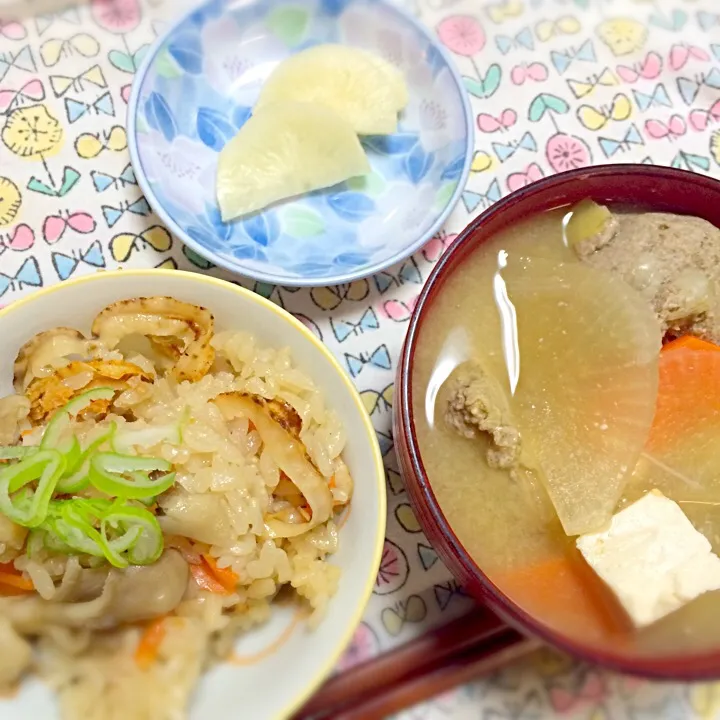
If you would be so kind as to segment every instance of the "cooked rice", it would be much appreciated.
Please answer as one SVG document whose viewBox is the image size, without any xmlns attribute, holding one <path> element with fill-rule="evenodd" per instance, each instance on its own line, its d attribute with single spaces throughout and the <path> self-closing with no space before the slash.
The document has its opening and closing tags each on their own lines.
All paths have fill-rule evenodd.
<svg viewBox="0 0 720 720">
<path fill-rule="evenodd" d="M 114 404 L 134 414 L 133 427 L 155 427 L 192 419 L 185 428 L 181 445 L 166 443 L 136 449 L 143 455 L 162 457 L 173 463 L 177 472 L 176 486 L 160 500 L 160 507 L 168 511 L 178 494 L 203 510 L 195 517 L 159 516 L 167 546 L 177 547 L 187 560 L 198 552 L 197 544 L 216 558 L 218 567 L 231 569 L 241 578 L 233 595 L 218 595 L 201 591 L 190 575 L 185 598 L 172 617 L 167 619 L 156 663 L 143 670 L 134 659 L 143 627 L 136 624 L 102 632 L 48 626 L 40 635 L 35 654 L 35 668 L 59 693 L 63 717 L 74 720 L 178 719 L 185 717 L 189 699 L 201 673 L 209 664 L 226 657 L 239 633 L 268 619 L 273 599 L 281 587 L 288 585 L 311 610 L 311 624 L 319 621 L 338 584 L 340 570 L 326 559 L 338 549 L 338 529 L 333 517 L 298 538 L 269 539 L 264 520 L 279 501 L 272 496 L 282 476 L 247 417 L 228 422 L 211 400 L 221 394 L 237 391 L 285 401 L 295 409 L 303 422 L 300 437 L 310 459 L 329 484 L 337 507 L 349 502 L 353 483 L 340 455 L 345 444 L 344 428 L 311 380 L 291 364 L 290 352 L 259 347 L 251 336 L 240 332 L 223 332 L 213 338 L 216 356 L 212 371 L 198 382 L 177 384 L 166 376 L 152 382 L 132 382 Z M 0 544 L 0 561 L 14 559 L 16 568 L 26 572 L 41 596 L 48 600 L 60 592 L 62 577 L 77 560 L 43 554 L 31 560 L 8 542 Z M 153 365 L 146 357 L 125 355 L 126 359 L 155 374 Z M 10 603 L 24 601 L 16 598 L 0 598 L 0 619 Z M 109 415 L 101 424 L 115 422 L 127 428 L 124 417 Z M 80 434 L 93 431 L 97 422 L 80 422 Z M 37 443 L 40 429 L 23 436 L 26 444 Z M 89 382 L 90 376 L 71 379 L 74 390 Z M 27 414 L 27 403 L 13 403 L 12 414 L 21 409 Z M 122 357 L 117 351 L 103 353 L 105 358 Z M 193 538 L 194 546 L 180 536 Z"/>
</svg>

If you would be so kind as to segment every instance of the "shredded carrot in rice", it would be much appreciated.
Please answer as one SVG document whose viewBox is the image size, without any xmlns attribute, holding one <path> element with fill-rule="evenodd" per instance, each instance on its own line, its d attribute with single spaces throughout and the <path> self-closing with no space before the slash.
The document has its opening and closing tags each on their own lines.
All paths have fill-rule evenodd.
<svg viewBox="0 0 720 720">
<path fill-rule="evenodd" d="M 204 556 L 203 563 L 198 565 L 190 565 L 189 568 L 194 580 L 200 589 L 216 594 L 228 595 L 232 593 L 235 587 L 229 589 L 221 582 L 217 578 Z"/>
<path fill-rule="evenodd" d="M 35 588 L 31 580 L 26 578 L 15 568 L 13 564 L 0 564 L 0 595 L 10 595 L 34 592 Z"/>
<path fill-rule="evenodd" d="M 239 576 L 230 567 L 224 568 L 219 567 L 215 558 L 208 554 L 203 554 L 202 556 L 204 561 L 206 562 L 215 578 L 228 592 L 234 592 L 239 581 Z"/>
<path fill-rule="evenodd" d="M 135 661 L 140 668 L 144 670 L 148 669 L 152 664 L 156 662 L 159 654 L 159 650 L 167 631 L 165 623 L 167 616 L 163 616 L 150 623 L 146 628 L 142 636 L 134 655 Z"/>
</svg>

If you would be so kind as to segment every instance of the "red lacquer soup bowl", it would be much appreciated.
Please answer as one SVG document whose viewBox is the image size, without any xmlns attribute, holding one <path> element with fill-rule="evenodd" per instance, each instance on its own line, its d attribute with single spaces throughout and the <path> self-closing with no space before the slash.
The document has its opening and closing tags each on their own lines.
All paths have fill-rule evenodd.
<svg viewBox="0 0 720 720">
<path fill-rule="evenodd" d="M 572 637 L 555 624 L 551 627 L 538 617 L 529 614 L 493 583 L 467 552 L 443 514 L 424 466 L 413 417 L 413 366 L 415 353 L 429 309 L 455 271 L 478 246 L 499 232 L 538 213 L 574 204 L 588 197 L 600 203 L 634 207 L 644 210 L 699 216 L 720 228 L 720 181 L 685 171 L 644 165 L 613 165 L 574 170 L 545 179 L 513 193 L 494 205 L 476 219 L 459 235 L 434 268 L 419 298 L 411 318 L 398 372 L 394 419 L 395 439 L 402 475 L 421 526 L 449 569 L 472 596 L 489 606 L 508 623 L 577 657 L 623 672 L 650 677 L 672 679 L 697 679 L 720 678 L 720 644 L 690 653 L 637 653 L 618 647 L 588 643 L 576 631 Z M 720 606 L 714 622 L 720 624 Z"/>
</svg>

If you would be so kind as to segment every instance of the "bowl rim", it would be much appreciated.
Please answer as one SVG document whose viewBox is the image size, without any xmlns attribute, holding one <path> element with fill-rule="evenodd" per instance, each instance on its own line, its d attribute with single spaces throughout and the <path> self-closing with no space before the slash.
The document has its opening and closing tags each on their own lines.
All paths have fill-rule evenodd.
<svg viewBox="0 0 720 720">
<path fill-rule="evenodd" d="M 492 235 L 483 235 L 482 227 L 485 222 L 500 215 L 509 206 L 526 201 L 568 181 L 581 182 L 589 176 L 610 178 L 619 174 L 630 174 L 639 181 L 661 177 L 684 184 L 691 183 L 720 194 L 720 180 L 686 170 L 642 164 L 604 164 L 570 170 L 547 177 L 509 194 L 472 220 L 443 254 L 427 278 L 411 316 L 398 367 L 399 388 L 396 426 L 402 434 L 402 439 L 414 478 L 405 481 L 411 499 L 416 507 L 421 524 L 426 523 L 442 541 L 448 562 L 477 581 L 483 600 L 499 615 L 520 629 L 588 663 L 598 664 L 615 671 L 649 678 L 671 680 L 704 680 L 720 678 L 720 650 L 698 652 L 678 658 L 655 658 L 651 656 L 627 658 L 602 650 L 594 650 L 552 629 L 524 610 L 501 591 L 484 572 L 466 550 L 442 512 L 423 464 L 412 411 L 413 404 L 412 379 L 414 354 L 425 313 L 435 286 L 451 278 L 454 266 Z"/>
<path fill-rule="evenodd" d="M 36 299 L 51 295 L 63 287 L 99 284 L 107 278 L 149 278 L 164 276 L 169 272 L 187 281 L 229 289 L 241 297 L 270 311 L 288 324 L 289 328 L 297 332 L 325 357 L 340 377 L 349 393 L 373 451 L 372 461 L 376 498 L 377 526 L 373 543 L 371 568 L 379 568 L 384 547 L 387 518 L 387 492 L 383 459 L 376 433 L 358 391 L 339 362 L 326 346 L 300 321 L 288 312 L 269 300 L 247 289 L 232 282 L 193 272 L 177 270 L 170 271 L 154 268 L 106 271 L 97 272 L 40 289 L 0 309 L 0 327 L 20 307 L 32 304 Z M 276 720 L 286 720 L 299 710 L 331 674 L 341 656 L 346 650 L 363 618 L 374 589 L 376 574 L 375 570 L 368 575 L 356 610 L 350 622 L 340 634 L 333 650 L 304 690 L 291 700 L 283 710 L 275 716 Z"/>
<path fill-rule="evenodd" d="M 414 28 L 442 58 L 448 69 L 461 100 L 466 129 L 465 157 L 462 172 L 458 179 L 456 188 L 444 207 L 428 230 L 398 252 L 383 260 L 364 266 L 360 269 L 322 278 L 287 276 L 250 269 L 228 260 L 210 251 L 191 237 L 169 214 L 155 194 L 147 178 L 140 155 L 137 128 L 140 94 L 147 75 L 159 52 L 169 37 L 196 13 L 217 4 L 217 0 L 207 0 L 204 3 L 184 14 L 153 41 L 134 77 L 127 109 L 126 124 L 129 154 L 138 184 L 149 204 L 165 226 L 185 245 L 207 260 L 232 273 L 270 284 L 293 287 L 321 287 L 348 283 L 369 277 L 403 260 L 419 251 L 442 227 L 460 200 L 469 176 L 475 147 L 474 115 L 469 96 L 463 84 L 462 76 L 448 52 L 434 35 L 431 29 L 420 22 L 406 10 L 386 0 L 372 0 L 373 4 L 379 5 L 394 13 Z M 223 11 L 227 11 L 232 0 L 220 0 L 223 5 Z M 252 0 L 251 4 L 260 4 L 263 0 Z M 301 0 L 304 4 L 310 0 Z"/>
</svg>

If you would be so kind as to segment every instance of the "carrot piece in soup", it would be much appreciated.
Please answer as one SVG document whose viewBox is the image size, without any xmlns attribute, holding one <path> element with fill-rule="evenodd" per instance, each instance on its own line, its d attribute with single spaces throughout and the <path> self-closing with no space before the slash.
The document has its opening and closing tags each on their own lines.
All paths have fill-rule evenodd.
<svg viewBox="0 0 720 720">
<path fill-rule="evenodd" d="M 603 643 L 611 636 L 618 636 L 631 626 L 622 609 L 610 592 L 578 553 L 572 549 L 567 555 L 552 557 L 537 564 L 489 576 L 499 589 L 531 616 L 542 619 L 545 624 L 567 636 L 583 637 L 590 642 Z"/>
<path fill-rule="evenodd" d="M 655 415 L 648 443 L 648 451 L 664 450 L 677 441 L 682 441 L 688 433 L 710 424 L 720 428 L 720 347 L 695 337 L 686 336 L 665 344 L 660 355 L 658 396 Z"/>
<path fill-rule="evenodd" d="M 683 503 L 720 503 L 720 347 L 695 337 L 682 337 L 665 345 L 660 354 L 658 395 L 655 415 L 646 446 L 636 469 L 628 492 L 630 497 L 650 485 L 656 487 L 687 510 Z"/>
</svg>

